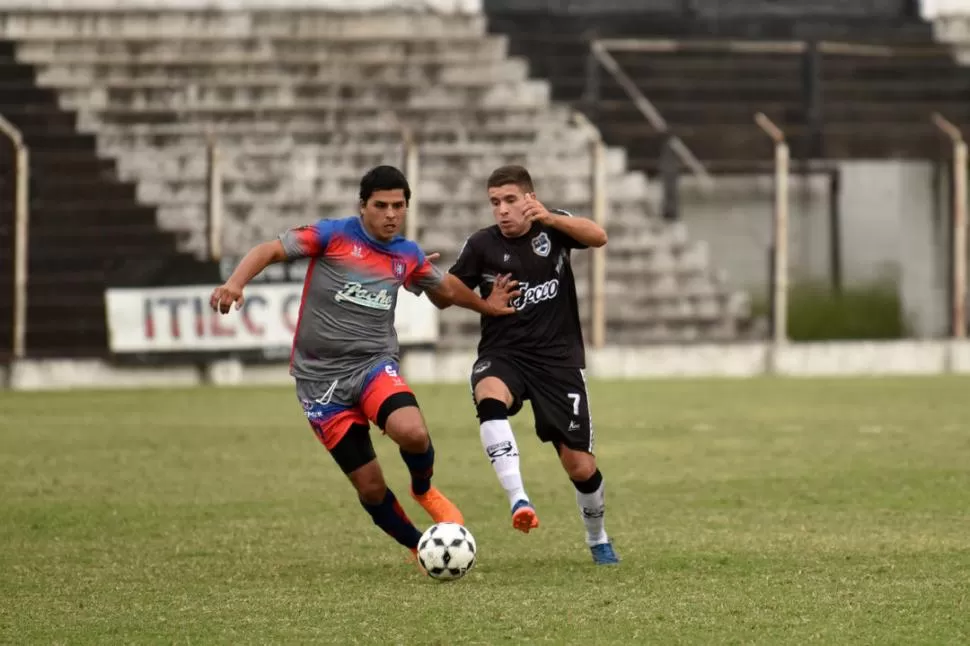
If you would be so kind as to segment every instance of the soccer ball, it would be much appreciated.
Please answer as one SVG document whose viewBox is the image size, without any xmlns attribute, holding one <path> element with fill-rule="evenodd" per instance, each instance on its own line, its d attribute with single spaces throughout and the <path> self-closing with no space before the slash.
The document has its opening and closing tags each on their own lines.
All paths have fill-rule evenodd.
<svg viewBox="0 0 970 646">
<path fill-rule="evenodd" d="M 464 576 L 476 563 L 477 550 L 476 541 L 470 532 L 464 526 L 454 523 L 438 523 L 427 529 L 421 537 L 418 544 L 418 557 L 420 563 L 430 577 L 439 580 L 455 580 Z"/>
</svg>

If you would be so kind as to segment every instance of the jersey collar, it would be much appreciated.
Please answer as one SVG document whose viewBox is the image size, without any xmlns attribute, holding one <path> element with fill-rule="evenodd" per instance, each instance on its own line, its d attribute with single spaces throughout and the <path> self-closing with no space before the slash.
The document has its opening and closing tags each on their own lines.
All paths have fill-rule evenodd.
<svg viewBox="0 0 970 646">
<path fill-rule="evenodd" d="M 530 239 L 528 238 L 541 230 L 541 224 L 538 222 L 533 222 L 529 230 L 517 237 L 508 237 L 504 235 L 498 225 L 495 225 L 496 231 L 501 239 L 508 241 L 520 241 Z"/>
<path fill-rule="evenodd" d="M 379 240 L 371 235 L 363 224 L 361 216 L 357 215 L 355 218 L 355 226 L 363 237 L 369 242 L 383 249 L 387 249 L 404 238 L 403 236 L 397 235 L 389 241 L 385 242 Z"/>
</svg>

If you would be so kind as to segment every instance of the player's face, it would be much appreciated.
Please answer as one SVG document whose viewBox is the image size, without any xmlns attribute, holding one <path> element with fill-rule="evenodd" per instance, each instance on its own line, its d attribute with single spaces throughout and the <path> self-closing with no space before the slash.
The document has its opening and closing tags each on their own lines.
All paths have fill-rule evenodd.
<svg viewBox="0 0 970 646">
<path fill-rule="evenodd" d="M 375 191 L 360 209 L 362 220 L 365 227 L 370 234 L 379 240 L 385 242 L 392 240 L 399 232 L 403 226 L 407 210 L 407 204 L 403 189 Z"/>
<path fill-rule="evenodd" d="M 492 206 L 493 215 L 500 230 L 503 235 L 510 238 L 520 237 L 529 231 L 530 225 L 524 213 L 526 205 L 526 195 L 517 184 L 508 184 L 497 187 L 490 187 L 488 191 L 489 199 Z"/>
</svg>

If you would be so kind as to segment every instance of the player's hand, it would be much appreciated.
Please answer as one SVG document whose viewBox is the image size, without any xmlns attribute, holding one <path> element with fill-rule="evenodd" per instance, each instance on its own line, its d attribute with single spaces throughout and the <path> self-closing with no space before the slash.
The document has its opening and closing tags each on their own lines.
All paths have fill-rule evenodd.
<svg viewBox="0 0 970 646">
<path fill-rule="evenodd" d="M 543 224 L 547 223 L 553 216 L 542 203 L 537 200 L 534 193 L 528 193 L 525 197 L 526 206 L 522 211 L 528 223 L 538 222 Z"/>
<path fill-rule="evenodd" d="M 493 316 L 498 316 L 516 313 L 517 309 L 509 304 L 510 300 L 517 298 L 522 293 L 517 288 L 519 284 L 518 281 L 512 279 L 510 274 L 497 276 L 493 284 L 492 290 L 489 295 L 486 301 L 491 307 Z"/>
<path fill-rule="evenodd" d="M 432 263 L 440 259 L 441 255 L 441 254 L 437 252 L 433 252 L 433 253 L 428 254 L 427 253 L 425 257 L 428 262 L 432 262 Z"/>
<path fill-rule="evenodd" d="M 237 310 L 241 308 L 244 302 L 243 289 L 229 283 L 223 285 L 214 289 L 210 299 L 210 305 L 212 309 L 223 314 L 228 314 L 234 302 Z"/>
</svg>

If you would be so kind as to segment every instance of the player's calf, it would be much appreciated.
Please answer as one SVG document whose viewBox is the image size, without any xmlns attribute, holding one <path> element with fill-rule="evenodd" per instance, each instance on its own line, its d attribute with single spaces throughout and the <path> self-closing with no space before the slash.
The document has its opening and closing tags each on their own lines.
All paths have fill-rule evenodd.
<svg viewBox="0 0 970 646">
<path fill-rule="evenodd" d="M 381 404 L 375 420 L 378 425 L 399 447 L 400 454 L 408 469 L 412 480 L 412 491 L 420 496 L 430 489 L 435 457 L 434 449 L 422 415 L 417 405 L 415 396 L 409 392 L 395 394 L 389 397 Z"/>
<path fill-rule="evenodd" d="M 486 454 L 490 460 L 497 477 L 506 493 L 511 507 L 515 507 L 520 501 L 530 502 L 525 490 L 520 470 L 520 460 L 518 447 L 508 419 L 509 409 L 505 401 L 490 396 L 478 400 L 476 405 L 477 413 L 480 423 L 480 439 Z M 480 391 L 476 387 L 476 394 Z"/>
<path fill-rule="evenodd" d="M 350 473 L 349 478 L 357 491 L 360 502 L 377 526 L 403 546 L 412 549 L 416 549 L 421 533 L 412 523 L 392 492 L 386 485 L 379 464 L 376 459 Z"/>
<path fill-rule="evenodd" d="M 610 564 L 619 562 L 605 528 L 605 492 L 604 479 L 596 464 L 595 458 L 591 453 L 575 450 L 560 444 L 558 448 L 562 463 L 576 490 L 576 500 L 586 531 L 586 543 L 590 548 L 594 561 L 598 564 Z"/>
<path fill-rule="evenodd" d="M 411 497 L 423 507 L 435 522 L 451 522 L 464 525 L 463 516 L 457 506 L 431 485 L 434 467 L 435 454 L 433 445 L 414 396 L 410 393 L 401 393 L 390 396 L 382 405 L 377 415 L 377 424 L 400 446 L 400 453 L 411 475 Z"/>
<path fill-rule="evenodd" d="M 413 524 L 390 489 L 386 489 L 383 498 L 377 503 L 368 502 L 361 498 L 361 504 L 371 517 L 374 523 L 403 546 L 413 550 L 417 548 L 421 533 Z"/>
<path fill-rule="evenodd" d="M 587 532 L 587 544 L 591 546 L 608 542 L 609 540 L 605 530 L 605 494 L 602 474 L 598 469 L 589 479 L 581 481 L 572 480 L 576 492 L 577 504 Z"/>
</svg>

